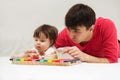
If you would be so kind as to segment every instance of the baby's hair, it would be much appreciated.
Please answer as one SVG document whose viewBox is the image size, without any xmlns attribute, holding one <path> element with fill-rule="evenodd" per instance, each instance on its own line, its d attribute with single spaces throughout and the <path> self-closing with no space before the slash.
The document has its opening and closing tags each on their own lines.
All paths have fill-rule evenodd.
<svg viewBox="0 0 120 80">
<path fill-rule="evenodd" d="M 36 29 L 35 30 L 33 36 L 34 37 L 35 37 L 39 38 L 41 34 L 41 32 L 45 34 L 46 38 L 49 38 L 52 43 L 51 42 L 51 46 L 54 45 L 55 42 L 58 34 L 58 31 L 56 27 L 46 24 L 44 24 L 40 26 Z"/>
</svg>

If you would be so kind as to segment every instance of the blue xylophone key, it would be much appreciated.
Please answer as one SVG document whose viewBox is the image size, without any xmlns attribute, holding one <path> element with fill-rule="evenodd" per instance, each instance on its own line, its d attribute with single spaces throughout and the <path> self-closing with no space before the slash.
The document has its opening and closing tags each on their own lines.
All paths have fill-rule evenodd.
<svg viewBox="0 0 120 80">
<path fill-rule="evenodd" d="M 20 61 L 20 58 L 12 58 L 8 60 L 15 61 Z"/>
</svg>

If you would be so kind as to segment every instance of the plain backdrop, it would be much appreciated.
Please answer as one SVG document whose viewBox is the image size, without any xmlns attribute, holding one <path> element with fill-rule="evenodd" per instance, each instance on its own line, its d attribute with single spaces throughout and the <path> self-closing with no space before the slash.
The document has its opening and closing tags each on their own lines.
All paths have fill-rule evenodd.
<svg viewBox="0 0 120 80">
<path fill-rule="evenodd" d="M 33 48 L 33 37 L 32 37 L 34 29 L 43 24 L 49 24 L 57 27 L 60 32 L 65 26 L 64 23 L 64 18 L 66 14 L 70 7 L 71 7 L 75 4 L 79 3 L 83 3 L 88 5 L 93 8 L 96 13 L 96 16 L 99 17 L 103 17 L 111 19 L 115 24 L 118 31 L 118 39 L 120 39 L 120 17 L 120 0 L 0 0 L 0 56 L 10 56 L 14 54 L 18 54 L 25 51 L 25 50 Z"/>
</svg>

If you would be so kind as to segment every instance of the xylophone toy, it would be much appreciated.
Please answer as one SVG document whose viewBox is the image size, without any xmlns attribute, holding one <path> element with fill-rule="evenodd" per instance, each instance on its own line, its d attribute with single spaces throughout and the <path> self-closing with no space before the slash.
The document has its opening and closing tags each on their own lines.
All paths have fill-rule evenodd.
<svg viewBox="0 0 120 80">
<path fill-rule="evenodd" d="M 11 58 L 13 59 L 9 59 L 11 60 L 13 64 L 17 64 L 28 65 L 48 65 L 61 66 L 68 66 L 80 63 L 80 60 L 78 58 L 70 59 L 39 59 L 25 58 Z"/>
</svg>

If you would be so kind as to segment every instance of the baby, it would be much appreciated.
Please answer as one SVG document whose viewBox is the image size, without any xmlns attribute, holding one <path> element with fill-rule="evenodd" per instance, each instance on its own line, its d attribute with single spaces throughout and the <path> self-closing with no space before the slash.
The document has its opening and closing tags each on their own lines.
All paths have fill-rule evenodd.
<svg viewBox="0 0 120 80">
<path fill-rule="evenodd" d="M 17 58 L 15 57 L 24 58 L 29 57 L 34 58 L 38 59 L 36 58 L 52 59 L 56 59 L 57 57 L 56 50 L 54 46 L 53 46 L 57 37 L 58 33 L 58 31 L 56 27 L 49 25 L 45 24 L 40 26 L 36 29 L 35 30 L 33 35 L 34 41 L 34 48 L 30 50 L 28 50 L 22 54 L 18 56 L 12 56 L 12 58 Z"/>
</svg>

